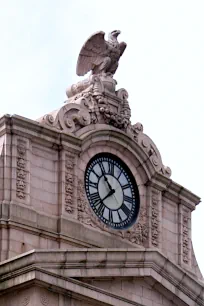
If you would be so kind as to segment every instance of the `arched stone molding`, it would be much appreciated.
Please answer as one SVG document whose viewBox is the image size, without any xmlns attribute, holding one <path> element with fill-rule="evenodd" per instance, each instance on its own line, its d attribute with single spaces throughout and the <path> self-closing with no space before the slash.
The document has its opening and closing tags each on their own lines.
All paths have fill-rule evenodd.
<svg viewBox="0 0 204 306">
<path fill-rule="evenodd" d="M 82 140 L 82 151 L 84 151 L 89 147 L 94 147 L 96 143 L 103 141 L 103 145 L 102 149 L 104 150 L 104 146 L 110 145 L 117 148 L 117 151 L 125 153 L 123 156 L 127 153 L 128 154 L 132 153 L 132 158 L 135 157 L 134 162 L 136 163 L 137 171 L 135 171 L 134 175 L 137 175 L 140 168 L 144 171 L 142 175 L 146 175 L 146 181 L 143 181 L 143 183 L 155 176 L 156 171 L 160 173 L 159 167 L 152 162 L 152 159 L 150 155 L 148 155 L 144 148 L 136 142 L 128 135 L 126 133 L 115 128 L 104 124 L 97 124 L 95 125 L 91 125 L 80 130 L 77 136 Z M 162 165 L 162 162 L 160 154 L 155 145 L 153 148 L 158 151 L 158 156 L 159 164 Z M 128 158 L 127 163 L 131 168 L 133 161 Z"/>
<path fill-rule="evenodd" d="M 77 190 L 78 198 L 78 220 L 84 224 L 101 231 L 104 231 L 129 241 L 140 246 L 148 247 L 148 234 L 149 230 L 148 225 L 148 198 L 147 189 L 145 185 L 153 174 L 154 170 L 150 163 L 149 167 L 144 165 L 147 161 L 146 157 L 138 146 L 138 150 L 137 150 L 131 146 L 131 142 L 137 146 L 132 140 L 128 141 L 128 137 L 117 131 L 106 130 L 94 130 L 94 131 L 83 136 L 82 149 L 78 161 L 78 192 Z M 101 152 L 108 152 L 120 158 L 130 169 L 136 180 L 138 186 L 140 197 L 140 211 L 136 223 L 130 229 L 118 231 L 113 230 L 109 228 L 99 220 L 94 214 L 91 209 L 86 196 L 84 185 L 84 176 L 87 164 L 92 157 Z"/>
</svg>

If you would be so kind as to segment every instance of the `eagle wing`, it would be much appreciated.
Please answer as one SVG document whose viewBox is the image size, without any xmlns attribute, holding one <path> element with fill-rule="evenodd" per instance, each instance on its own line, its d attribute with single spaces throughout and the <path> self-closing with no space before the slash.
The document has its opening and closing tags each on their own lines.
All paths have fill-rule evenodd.
<svg viewBox="0 0 204 306">
<path fill-rule="evenodd" d="M 120 55 L 121 57 L 124 52 L 127 46 L 128 45 L 124 42 L 122 42 L 119 44 L 120 51 Z"/>
<path fill-rule="evenodd" d="M 106 42 L 104 38 L 105 33 L 101 31 L 92 35 L 85 43 L 82 48 L 78 57 L 76 72 L 78 76 L 82 76 L 86 74 L 86 73 L 94 68 L 94 66 L 101 64 L 107 52 L 107 46 Z"/>
</svg>

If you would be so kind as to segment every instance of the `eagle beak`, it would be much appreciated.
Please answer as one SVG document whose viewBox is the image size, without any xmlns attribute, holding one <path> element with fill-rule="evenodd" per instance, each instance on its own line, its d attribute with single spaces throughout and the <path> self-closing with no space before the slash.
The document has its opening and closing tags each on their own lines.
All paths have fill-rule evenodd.
<svg viewBox="0 0 204 306">
<path fill-rule="evenodd" d="M 117 36 L 122 33 L 121 32 L 120 30 L 117 30 Z"/>
</svg>

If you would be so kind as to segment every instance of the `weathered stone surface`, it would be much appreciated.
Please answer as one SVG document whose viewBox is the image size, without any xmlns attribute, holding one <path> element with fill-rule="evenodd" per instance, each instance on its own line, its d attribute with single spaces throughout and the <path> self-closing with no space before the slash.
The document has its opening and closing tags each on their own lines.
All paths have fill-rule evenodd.
<svg viewBox="0 0 204 306">
<path fill-rule="evenodd" d="M 1 305 L 16 306 L 18 302 L 35 306 L 40 305 L 66 306 L 68 302 L 77 305 L 77 300 L 81 300 L 81 306 L 87 305 L 87 301 L 91 305 L 125 305 L 136 305 L 140 306 L 157 305 L 174 305 L 178 306 L 197 305 L 204 305 L 203 292 L 203 285 L 195 280 L 192 276 L 166 258 L 158 251 L 151 249 L 145 249 L 145 257 L 143 250 L 129 249 L 82 249 L 72 248 L 65 251 L 32 251 L 0 264 L 0 275 L 1 279 L 0 288 L 0 292 L 5 294 L 0 296 Z M 12 295 L 6 294 L 6 292 L 13 287 Z M 28 283 L 37 285 L 27 289 Z M 26 288 L 23 290 L 17 287 Z M 14 282 L 16 287 L 13 289 Z M 70 299 L 66 299 L 67 295 Z"/>
<path fill-rule="evenodd" d="M 1 118 L 2 134 L 2 149 L 1 154 L 2 166 L 0 173 L 2 179 L 1 224 L 2 241 L 1 258 L 3 260 L 35 248 L 57 248 L 74 246 L 87 247 L 135 247 L 140 248 L 153 247 L 159 249 L 170 259 L 187 270 L 201 277 L 192 249 L 190 224 L 191 212 L 199 202 L 199 198 L 175 183 L 162 173 L 161 168 L 157 167 L 146 153 L 139 141 L 135 141 L 125 132 L 106 124 L 94 124 L 81 129 L 78 136 L 61 134 L 55 129 L 51 129 L 39 123 L 16 116 Z M 83 179 L 87 163 L 96 154 L 101 152 L 109 152 L 117 156 L 124 161 L 131 170 L 138 185 L 140 195 L 141 209 L 136 224 L 129 229 L 120 231 L 112 230 L 101 223 L 91 211 L 85 192 Z M 17 197 L 19 174 L 25 183 L 20 191 L 26 196 L 21 198 Z M 25 161 L 24 169 L 18 168 L 18 159 Z M 184 215 L 188 210 L 188 222 Z M 12 125 L 11 134 L 6 133 Z"/>
</svg>

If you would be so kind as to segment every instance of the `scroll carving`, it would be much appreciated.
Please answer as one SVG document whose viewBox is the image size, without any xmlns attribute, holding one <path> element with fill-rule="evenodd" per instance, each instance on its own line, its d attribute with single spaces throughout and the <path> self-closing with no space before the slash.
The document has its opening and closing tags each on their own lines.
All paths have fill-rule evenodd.
<svg viewBox="0 0 204 306">
<path fill-rule="evenodd" d="M 131 124 L 131 111 L 128 100 L 128 92 L 123 88 L 116 90 L 117 81 L 113 77 L 118 66 L 118 62 L 126 47 L 126 43 L 116 41 L 120 31 L 114 31 L 109 34 L 109 41 L 104 40 L 104 32 L 101 31 L 91 36 L 87 41 L 80 52 L 77 64 L 77 74 L 81 76 L 85 75 L 85 72 L 91 71 L 89 77 L 79 81 L 79 82 L 70 86 L 66 91 L 68 99 L 63 107 L 51 113 L 46 115 L 38 120 L 42 124 L 56 129 L 65 133 L 72 133 L 76 135 L 83 134 L 83 132 L 79 130 L 84 128 L 87 133 L 86 126 L 94 124 L 107 124 L 119 129 L 128 134 L 143 150 L 149 158 L 156 171 L 168 177 L 172 176 L 170 168 L 164 166 L 159 152 L 152 140 L 148 136 L 143 133 L 143 127 L 141 123 Z M 106 50 L 105 55 L 101 50 Z M 110 57 L 106 57 L 108 53 Z M 90 54 L 95 55 L 90 57 Z"/>
<path fill-rule="evenodd" d="M 182 245 L 183 251 L 183 262 L 186 264 L 190 263 L 189 262 L 189 226 L 189 211 L 185 209 L 184 211 L 183 209 L 183 241 Z"/>
<path fill-rule="evenodd" d="M 129 229 L 123 231 L 119 231 L 113 230 L 112 229 L 108 227 L 95 216 L 90 207 L 87 199 L 85 191 L 84 184 L 82 180 L 78 180 L 78 185 L 77 192 L 78 196 L 77 200 L 78 206 L 78 220 L 82 223 L 101 230 L 104 231 L 108 232 L 121 238 L 129 241 L 132 243 L 139 245 L 144 245 L 145 241 L 146 241 L 148 236 L 147 217 L 147 213 L 146 206 L 142 207 L 139 214 L 138 218 L 138 222 Z"/>
<path fill-rule="evenodd" d="M 158 247 L 159 243 L 159 191 L 153 190 L 152 193 L 152 202 L 151 219 L 151 241 L 153 246 Z"/>
<path fill-rule="evenodd" d="M 73 203 L 74 182 L 74 156 L 70 155 L 66 155 L 65 166 L 65 205 L 65 210 L 70 214 L 72 214 L 74 210 Z"/>
<path fill-rule="evenodd" d="M 171 170 L 170 168 L 163 165 L 161 156 L 159 152 L 159 151 L 154 143 L 147 135 L 143 133 L 143 126 L 140 122 L 136 123 L 136 124 L 128 126 L 127 133 L 133 138 L 135 142 L 137 142 L 139 146 L 143 149 L 149 158 L 155 169 L 162 174 L 168 177 L 172 176 L 171 175 Z"/>
<path fill-rule="evenodd" d="M 129 135 L 142 149 L 146 153 L 155 169 L 155 170 L 168 177 L 171 177 L 171 171 L 169 167 L 165 167 L 162 162 L 161 156 L 157 148 L 151 139 L 143 133 L 143 127 L 141 123 L 137 123 L 132 125 L 130 120 L 131 116 L 131 111 L 128 100 L 128 92 L 123 88 L 116 90 L 116 86 L 117 82 L 108 74 L 91 74 L 88 78 L 77 83 L 68 88 L 66 92 L 68 99 L 63 107 L 56 111 L 46 115 L 42 118 L 38 119 L 41 123 L 67 133 L 72 133 L 77 134 L 79 130 L 91 124 L 95 124 L 97 123 L 110 125 L 123 131 Z"/>
<path fill-rule="evenodd" d="M 125 130 L 130 123 L 130 119 L 131 113 L 128 100 L 128 92 L 124 89 L 120 89 L 116 92 L 115 87 L 117 83 L 110 75 L 92 75 L 87 79 L 81 81 L 67 89 L 68 100 L 65 106 L 63 106 L 60 110 L 46 115 L 42 118 L 38 120 L 45 124 L 56 128 L 65 132 L 73 133 L 85 126 L 94 123 L 104 123 L 109 124 L 121 129 Z"/>
<path fill-rule="evenodd" d="M 17 147 L 17 172 L 16 191 L 16 196 L 20 199 L 25 199 L 26 195 L 26 149 L 25 142 L 21 140 L 18 140 Z"/>
</svg>

